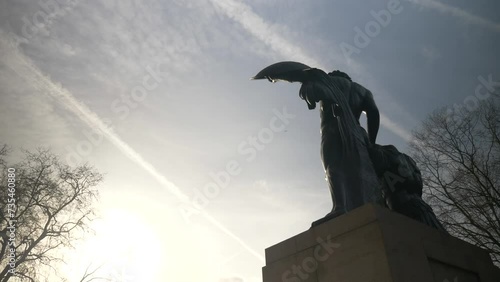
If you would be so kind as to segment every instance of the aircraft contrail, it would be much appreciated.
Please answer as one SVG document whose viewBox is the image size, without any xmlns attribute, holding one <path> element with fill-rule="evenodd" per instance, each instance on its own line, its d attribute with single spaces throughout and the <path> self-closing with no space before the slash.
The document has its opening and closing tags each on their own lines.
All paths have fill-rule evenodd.
<svg viewBox="0 0 500 282">
<path fill-rule="evenodd" d="M 488 19 L 472 14 L 460 8 L 452 6 L 447 4 L 432 0 L 407 0 L 408 2 L 413 3 L 420 6 L 432 9 L 439 11 L 443 13 L 449 14 L 462 20 L 485 28 L 490 29 L 496 32 L 500 32 L 500 24 L 492 21 Z"/>
<path fill-rule="evenodd" d="M 165 188 L 183 203 L 192 205 L 188 197 L 180 188 L 170 181 L 163 175 L 150 163 L 124 141 L 110 128 L 89 108 L 82 102 L 77 100 L 72 93 L 60 85 L 58 85 L 40 71 L 33 63 L 30 58 L 21 53 L 17 47 L 14 39 L 9 35 L 0 29 L 0 49 L 2 52 L 2 59 L 6 65 L 22 78 L 28 80 L 39 90 L 52 98 L 78 117 L 88 126 L 93 129 L 101 131 L 106 138 L 127 157 L 147 172 L 153 177 Z M 261 255 L 228 229 L 220 222 L 203 210 L 199 210 L 200 214 L 221 231 L 238 242 L 242 247 L 248 251 L 262 262 L 264 262 L 263 256 Z"/>
<path fill-rule="evenodd" d="M 279 34 L 273 31 L 271 25 L 258 15 L 246 4 L 232 0 L 212 0 L 213 5 L 221 10 L 230 18 L 241 24 L 242 27 L 277 53 L 282 55 L 285 58 L 299 61 L 308 65 L 320 68 L 325 70 L 329 69 L 310 56 L 304 51 L 301 48 L 290 42 Z M 381 125 L 406 141 L 411 140 L 411 134 L 405 129 L 389 119 L 385 114 L 381 113 L 380 114 Z M 355 67 L 359 68 L 360 67 L 351 62 Z"/>
</svg>

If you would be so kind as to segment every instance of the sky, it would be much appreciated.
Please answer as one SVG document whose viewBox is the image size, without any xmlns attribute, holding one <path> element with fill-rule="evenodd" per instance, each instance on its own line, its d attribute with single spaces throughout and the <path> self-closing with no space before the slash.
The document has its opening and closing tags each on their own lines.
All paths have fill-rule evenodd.
<svg viewBox="0 0 500 282">
<path fill-rule="evenodd" d="M 21 156 L 21 149 L 49 148 L 68 164 L 75 165 L 88 162 L 106 175 L 99 188 L 100 198 L 96 206 L 102 216 L 92 224 L 96 233 L 69 252 L 60 271 L 71 279 L 77 279 L 90 263 L 104 263 L 99 275 L 122 281 L 173 281 L 260 282 L 266 248 L 308 229 L 311 223 L 329 212 L 332 205 L 319 154 L 319 110 L 310 111 L 298 96 L 299 84 L 248 80 L 263 68 L 278 61 L 297 61 L 328 71 L 339 69 L 372 91 L 382 116 L 382 122 L 377 144 L 393 144 L 404 152 L 413 132 L 430 112 L 440 107 L 467 107 L 495 82 L 500 80 L 498 53 L 500 49 L 500 3 L 496 1 L 393 0 L 385 1 L 320 1 L 154 0 L 150 1 L 124 0 L 87 1 L 83 0 L 1 0 L 0 7 L 0 142 L 11 145 L 13 162 Z"/>
</svg>

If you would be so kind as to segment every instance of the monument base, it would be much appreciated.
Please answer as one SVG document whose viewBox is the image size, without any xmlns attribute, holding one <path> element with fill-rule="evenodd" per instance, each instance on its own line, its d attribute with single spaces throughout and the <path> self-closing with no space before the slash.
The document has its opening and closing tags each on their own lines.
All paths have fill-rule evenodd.
<svg viewBox="0 0 500 282">
<path fill-rule="evenodd" d="M 297 282 L 304 281 L 327 282 L 471 282 L 500 282 L 500 269 L 494 266 L 487 251 L 382 207 L 369 204 L 311 228 L 304 232 L 266 249 L 266 265 L 263 269 L 263 282 Z"/>
</svg>

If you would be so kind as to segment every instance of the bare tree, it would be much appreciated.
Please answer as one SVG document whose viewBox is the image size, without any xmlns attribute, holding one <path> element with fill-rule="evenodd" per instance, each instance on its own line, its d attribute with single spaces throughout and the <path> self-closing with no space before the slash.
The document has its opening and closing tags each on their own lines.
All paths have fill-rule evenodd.
<svg viewBox="0 0 500 282">
<path fill-rule="evenodd" d="M 97 196 L 96 185 L 101 182 L 103 176 L 91 167 L 84 165 L 73 168 L 61 163 L 58 158 L 47 150 L 40 149 L 33 153 L 25 151 L 25 157 L 19 164 L 8 167 L 5 160 L 8 151 L 5 145 L 0 151 L 0 263 L 0 282 L 5 282 L 16 276 L 16 281 L 42 281 L 48 279 L 42 269 L 49 269 L 57 274 L 57 270 L 54 266 L 63 261 L 58 251 L 66 247 L 71 247 L 75 240 L 81 237 L 88 228 L 89 222 L 95 218 L 93 204 Z"/>
<path fill-rule="evenodd" d="M 421 170 L 424 183 L 424 195 L 434 208 L 439 218 L 450 233 L 464 240 L 488 250 L 495 264 L 500 264 L 500 112 L 500 100 L 498 95 L 492 93 L 489 99 L 476 104 L 467 104 L 453 111 L 449 109 L 442 109 L 435 112 L 428 117 L 420 128 L 413 133 L 414 141 L 410 143 L 410 153 L 417 163 Z"/>
</svg>

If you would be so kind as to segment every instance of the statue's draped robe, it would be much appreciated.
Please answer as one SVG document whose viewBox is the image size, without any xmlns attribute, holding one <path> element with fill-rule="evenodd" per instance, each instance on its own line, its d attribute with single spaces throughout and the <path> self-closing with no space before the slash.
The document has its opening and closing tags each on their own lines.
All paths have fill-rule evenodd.
<svg viewBox="0 0 500 282">
<path fill-rule="evenodd" d="M 365 130 L 359 124 L 352 113 L 349 105 L 350 99 L 357 99 L 351 93 L 352 83 L 345 78 L 332 77 L 321 71 L 316 71 L 319 79 L 303 84 L 301 92 L 312 94 L 320 103 L 321 127 L 321 155 L 327 179 L 331 192 L 334 205 L 331 215 L 336 216 L 350 211 L 367 203 L 382 203 L 382 197 L 379 183 L 368 152 L 369 140 Z M 336 83 L 342 79 L 346 80 L 341 83 Z M 334 104 L 338 106 L 333 109 Z"/>
</svg>

